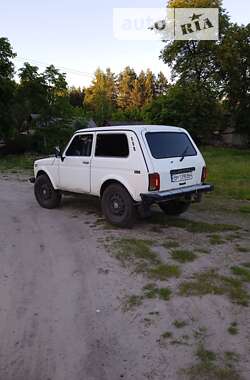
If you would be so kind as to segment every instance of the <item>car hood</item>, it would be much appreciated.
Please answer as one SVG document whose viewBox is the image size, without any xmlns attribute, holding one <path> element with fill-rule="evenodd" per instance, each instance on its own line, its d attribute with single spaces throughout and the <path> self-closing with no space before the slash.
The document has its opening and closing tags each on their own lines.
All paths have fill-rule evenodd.
<svg viewBox="0 0 250 380">
<path fill-rule="evenodd" d="M 49 166 L 54 164 L 56 158 L 53 156 L 54 157 L 50 157 L 42 159 L 36 160 L 34 164 L 36 165 L 34 166 Z"/>
</svg>

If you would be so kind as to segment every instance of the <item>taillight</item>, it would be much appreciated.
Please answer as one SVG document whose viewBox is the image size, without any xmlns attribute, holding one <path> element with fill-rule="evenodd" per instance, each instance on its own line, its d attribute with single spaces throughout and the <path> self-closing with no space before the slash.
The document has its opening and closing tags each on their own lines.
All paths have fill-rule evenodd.
<svg viewBox="0 0 250 380">
<path fill-rule="evenodd" d="M 157 173 L 152 173 L 154 174 L 149 174 L 149 191 L 156 191 L 160 190 L 160 175 Z"/>
<path fill-rule="evenodd" d="M 202 171 L 201 182 L 204 183 L 206 181 L 207 177 L 207 168 L 205 167 L 203 167 Z"/>
</svg>

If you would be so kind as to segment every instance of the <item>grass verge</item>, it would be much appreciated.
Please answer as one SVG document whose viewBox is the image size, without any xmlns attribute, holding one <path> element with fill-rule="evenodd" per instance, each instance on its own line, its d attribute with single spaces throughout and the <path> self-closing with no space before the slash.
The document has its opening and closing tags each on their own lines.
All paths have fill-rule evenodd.
<svg viewBox="0 0 250 380">
<path fill-rule="evenodd" d="M 40 158 L 38 155 L 24 154 L 26 155 L 11 155 L 5 156 L 0 158 L 0 172 L 6 172 L 15 173 L 25 171 L 33 172 L 33 167 L 34 161 Z"/>
<path fill-rule="evenodd" d="M 216 223 L 212 224 L 204 222 L 193 221 L 182 218 L 169 217 L 159 212 L 154 212 L 150 220 L 150 223 L 155 224 L 161 225 L 167 227 L 174 227 L 184 229 L 188 231 L 194 233 L 212 233 L 230 231 L 236 231 L 240 229 L 238 226 L 229 224 L 220 224 Z"/>
<path fill-rule="evenodd" d="M 171 277 L 180 277 L 181 272 L 178 266 L 164 264 L 158 256 L 152 249 L 154 242 L 150 240 L 132 239 L 122 238 L 116 240 L 112 243 L 110 248 L 114 255 L 123 265 L 133 267 L 136 273 L 142 273 L 150 278 L 162 281 L 166 280 Z"/>
<path fill-rule="evenodd" d="M 241 281 L 233 277 L 221 276 L 215 270 L 210 270 L 205 272 L 194 274 L 193 280 L 189 281 L 185 281 L 181 283 L 179 287 L 179 291 L 180 295 L 185 296 L 201 296 L 209 294 L 224 295 L 228 296 L 232 301 L 243 306 L 248 306 L 249 299 L 249 295 L 243 285 Z"/>
<path fill-rule="evenodd" d="M 196 352 L 196 357 L 198 361 L 194 366 L 183 371 L 187 374 L 189 379 L 192 380 L 241 380 L 240 374 L 236 371 L 235 367 L 235 363 L 238 357 L 237 354 L 230 352 L 230 354 L 224 352 L 224 356 L 220 364 L 218 361 L 218 355 L 212 351 L 206 350 L 203 344 L 200 344 Z"/>
<path fill-rule="evenodd" d="M 197 257 L 198 256 L 194 253 L 188 250 L 173 250 L 171 254 L 172 259 L 173 259 L 181 263 L 191 262 L 195 260 Z"/>
</svg>

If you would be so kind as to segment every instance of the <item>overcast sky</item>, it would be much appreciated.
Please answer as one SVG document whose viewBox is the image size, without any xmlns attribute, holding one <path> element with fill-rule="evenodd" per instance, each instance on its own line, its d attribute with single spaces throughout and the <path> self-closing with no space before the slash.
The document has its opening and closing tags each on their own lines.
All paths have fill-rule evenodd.
<svg viewBox="0 0 250 380">
<path fill-rule="evenodd" d="M 17 55 L 15 62 L 17 68 L 27 61 L 38 66 L 43 69 L 46 64 L 53 64 L 57 67 L 64 67 L 62 71 L 67 72 L 67 78 L 70 85 L 83 86 L 89 84 L 94 71 L 98 67 L 104 68 L 109 67 L 115 72 L 119 72 L 127 65 L 134 67 L 137 72 L 143 69 L 150 68 L 156 73 L 161 70 L 168 76 L 169 71 L 159 58 L 160 50 L 164 45 L 159 41 L 120 41 L 115 38 L 113 32 L 113 8 L 126 7 L 163 7 L 167 4 L 165 0 L 91 0 L 10 0 L 6 1 L 2 0 L 0 4 L 0 36 L 9 39 Z M 246 24 L 250 22 L 250 0 L 224 0 L 224 6 L 228 11 L 232 20 L 241 24 Z"/>
</svg>

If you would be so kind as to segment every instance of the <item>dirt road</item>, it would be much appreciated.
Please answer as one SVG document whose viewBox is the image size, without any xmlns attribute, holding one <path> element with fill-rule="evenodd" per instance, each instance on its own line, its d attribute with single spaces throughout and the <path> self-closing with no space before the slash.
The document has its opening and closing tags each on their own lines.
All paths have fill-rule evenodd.
<svg viewBox="0 0 250 380">
<path fill-rule="evenodd" d="M 134 344 L 135 337 L 129 333 L 129 322 L 120 311 L 117 296 L 119 292 L 119 272 L 113 271 L 113 262 L 102 249 L 97 247 L 97 233 L 83 222 L 82 208 L 72 202 L 65 202 L 63 210 L 46 211 L 38 207 L 34 199 L 32 186 L 28 183 L 12 180 L 0 180 L 0 342 L 0 380 L 81 380 L 107 380 L 123 378 L 130 378 L 129 371 L 133 372 L 138 353 Z M 85 222 L 91 222 L 93 216 L 85 214 Z"/>
<path fill-rule="evenodd" d="M 144 305 L 130 312 L 125 313 L 122 307 L 122 299 L 127 293 L 134 294 L 138 293 L 146 283 L 142 276 L 135 276 L 125 270 L 103 245 L 101 238 L 109 236 L 111 232 L 100 227 L 97 223 L 99 208 L 96 202 L 88 199 L 64 198 L 63 207 L 57 210 L 44 210 L 38 206 L 33 196 L 33 188 L 27 181 L 1 175 L 0 181 L 0 380 L 141 380 L 145 379 L 178 380 L 182 378 L 177 370 L 191 364 L 194 359 L 194 350 L 191 343 L 181 344 L 174 342 L 166 349 L 159 339 L 162 332 L 170 329 L 174 319 L 189 319 L 189 332 L 197 334 L 203 329 L 205 324 L 211 328 L 211 342 L 226 351 L 233 347 L 242 357 L 242 363 L 239 367 L 246 375 L 249 370 L 248 354 L 249 340 L 249 326 L 247 322 L 248 308 L 232 305 L 227 298 L 209 295 L 204 298 L 190 298 L 174 297 L 167 305 L 155 299 L 146 301 Z M 235 337 L 227 336 L 226 329 L 235 318 L 242 324 L 240 335 Z M 143 226 L 140 231 L 126 232 L 127 236 L 140 234 L 144 235 Z M 210 266 L 206 255 L 199 260 L 205 267 Z M 190 243 L 190 237 L 181 230 L 180 237 Z M 119 238 L 120 230 L 113 232 Z M 171 230 L 170 237 L 176 233 Z M 221 331 L 224 337 L 218 337 Z M 182 337 L 187 336 L 183 330 Z M 217 257 L 216 265 L 220 265 Z"/>
</svg>

